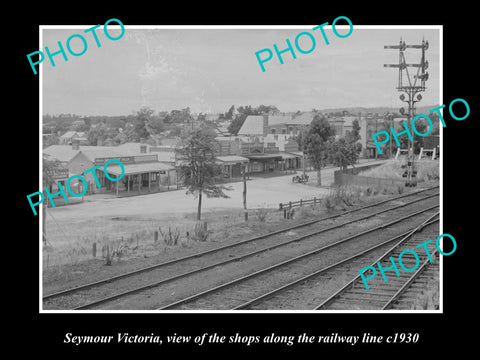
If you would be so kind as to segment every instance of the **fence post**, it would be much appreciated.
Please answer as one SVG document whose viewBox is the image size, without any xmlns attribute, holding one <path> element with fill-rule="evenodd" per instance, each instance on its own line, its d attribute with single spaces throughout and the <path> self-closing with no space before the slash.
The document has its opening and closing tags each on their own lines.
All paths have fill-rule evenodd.
<svg viewBox="0 0 480 360">
<path fill-rule="evenodd" d="M 96 256 L 97 249 L 96 242 L 93 242 L 92 247 L 92 254 L 95 259 Z"/>
<path fill-rule="evenodd" d="M 284 215 L 284 219 L 288 218 L 287 217 L 287 210 L 285 207 L 283 210 Z"/>
<path fill-rule="evenodd" d="M 302 207 L 302 199 L 300 199 L 300 207 Z"/>
<path fill-rule="evenodd" d="M 156 243 L 158 240 L 158 231 L 154 231 L 154 242 Z"/>
<path fill-rule="evenodd" d="M 314 208 L 316 205 L 316 197 L 314 197 Z"/>
<path fill-rule="evenodd" d="M 292 207 L 292 203 L 290 200 L 289 205 L 290 210 Z"/>
</svg>

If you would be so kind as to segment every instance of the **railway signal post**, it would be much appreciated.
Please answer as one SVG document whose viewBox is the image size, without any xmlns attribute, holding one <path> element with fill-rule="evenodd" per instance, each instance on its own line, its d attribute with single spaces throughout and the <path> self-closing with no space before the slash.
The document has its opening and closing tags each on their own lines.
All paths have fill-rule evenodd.
<svg viewBox="0 0 480 360">
<path fill-rule="evenodd" d="M 398 64 L 384 64 L 384 67 L 395 68 L 399 68 L 397 91 L 402 92 L 400 96 L 400 100 L 408 104 L 407 122 L 409 125 L 415 115 L 415 103 L 421 101 L 422 97 L 420 93 L 426 91 L 425 83 L 428 79 L 428 72 L 426 72 L 428 66 L 428 62 L 425 58 L 425 52 L 429 46 L 428 41 L 422 40 L 421 45 L 408 45 L 400 39 L 399 45 L 385 45 L 384 49 L 399 49 L 399 59 Z M 406 186 L 416 186 L 416 174 L 414 162 L 414 134 L 409 142 L 409 153 L 407 161 L 406 179 Z M 417 49 L 421 50 L 421 57 L 419 63 L 407 63 L 405 57 L 405 51 L 408 49 Z M 411 75 L 408 68 L 416 68 L 416 75 L 414 70 Z M 403 115 L 405 114 L 405 109 L 402 107 L 399 112 Z"/>
</svg>

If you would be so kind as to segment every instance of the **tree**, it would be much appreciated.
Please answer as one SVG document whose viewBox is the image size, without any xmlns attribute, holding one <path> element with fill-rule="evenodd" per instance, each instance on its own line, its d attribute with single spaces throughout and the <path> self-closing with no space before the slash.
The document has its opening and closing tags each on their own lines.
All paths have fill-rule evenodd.
<svg viewBox="0 0 480 360">
<path fill-rule="evenodd" d="M 42 159 L 42 178 L 43 188 L 48 187 L 56 182 L 55 176 L 62 167 L 61 162 L 56 159 L 52 158 L 48 155 L 44 153 Z M 46 211 L 47 203 L 43 202 L 42 210 L 43 214 L 42 218 L 43 220 L 43 242 L 46 246 L 47 243 L 46 232 Z"/>
<path fill-rule="evenodd" d="M 190 108 L 188 107 L 181 110 L 172 110 L 169 115 L 168 118 L 168 122 L 178 124 L 183 124 L 190 123 L 193 121 L 193 117 L 190 112 Z"/>
<path fill-rule="evenodd" d="M 179 136 L 181 133 L 182 129 L 181 127 L 177 125 L 174 125 L 170 127 L 170 131 L 169 135 L 172 136 Z"/>
<path fill-rule="evenodd" d="M 133 126 L 133 129 L 136 136 L 135 141 L 139 141 L 142 139 L 147 139 L 150 135 L 148 127 L 148 123 L 152 122 L 152 118 L 154 113 L 153 109 L 146 107 L 142 107 L 135 115 Z"/>
<path fill-rule="evenodd" d="M 336 166 L 339 166 L 344 171 L 349 165 L 353 165 L 357 162 L 359 153 L 358 148 L 355 143 L 349 143 L 345 138 L 341 138 L 335 141 L 331 139 L 327 145 L 328 149 L 328 160 Z"/>
<path fill-rule="evenodd" d="M 361 139 L 360 132 L 361 126 L 360 128 L 359 121 L 355 119 L 352 123 L 352 129 L 351 131 L 347 131 L 346 135 L 346 139 L 348 143 L 354 143 Z"/>
<path fill-rule="evenodd" d="M 361 138 L 360 131 L 361 128 L 357 119 L 352 122 L 352 131 L 347 131 L 345 138 L 346 141 L 350 146 L 351 144 L 357 153 L 357 158 L 358 160 L 358 156 L 362 150 L 362 144 L 358 142 Z"/>
<path fill-rule="evenodd" d="M 414 141 L 414 154 L 419 154 L 421 149 L 424 145 L 424 137 L 416 134 L 413 130 L 412 125 L 407 122 L 410 132 L 413 137 Z M 415 122 L 415 127 L 418 133 L 422 134 L 427 132 L 427 121 L 423 119 L 417 119 Z M 398 141 L 400 142 L 400 148 L 410 149 L 410 137 L 406 134 L 398 137 Z M 403 131 L 404 127 L 402 122 L 400 129 L 399 127 L 396 131 L 398 133 Z M 393 134 L 390 134 L 393 143 L 396 144 L 395 139 Z"/>
<path fill-rule="evenodd" d="M 43 137 L 43 148 L 50 147 L 48 146 L 60 144 L 59 143 L 59 137 L 55 134 L 54 133 Z"/>
<path fill-rule="evenodd" d="M 240 114 L 237 116 L 236 116 L 234 120 L 232 120 L 227 129 L 232 135 L 237 135 L 245 120 L 248 115 Z"/>
<path fill-rule="evenodd" d="M 231 189 L 223 185 L 215 185 L 215 176 L 220 175 L 220 169 L 216 163 L 214 154 L 216 145 L 215 136 L 212 132 L 204 129 L 197 129 L 185 133 L 175 151 L 179 165 L 178 167 L 179 177 L 187 190 L 186 194 L 192 194 L 198 198 L 197 220 L 201 220 L 202 193 L 209 198 L 229 198 L 223 191 Z"/>
<path fill-rule="evenodd" d="M 245 120 L 249 115 L 260 115 L 277 114 L 280 112 L 275 106 L 271 105 L 265 106 L 267 105 L 260 105 L 256 108 L 252 108 L 249 104 L 248 106 L 241 106 L 237 109 L 238 113 L 232 121 L 228 127 L 228 131 L 233 135 L 237 135 Z M 233 105 L 229 112 L 231 109 L 233 114 Z"/>
<path fill-rule="evenodd" d="M 280 112 L 276 106 L 271 105 L 265 106 L 267 105 L 259 105 L 255 110 L 255 112 L 258 114 L 256 115 L 269 114 L 275 115 L 273 114 L 279 114 Z"/>
<path fill-rule="evenodd" d="M 99 123 L 96 127 L 90 129 L 87 134 L 87 138 L 89 142 L 90 145 L 98 146 L 98 141 L 100 138 L 102 143 L 107 137 L 108 130 L 105 124 L 102 122 L 103 123 Z"/>
<path fill-rule="evenodd" d="M 335 130 L 330 125 L 324 116 L 315 115 L 305 139 L 305 148 L 304 150 L 311 161 L 314 168 L 317 172 L 317 185 L 321 186 L 321 168 L 327 156 L 326 152 L 327 150 L 327 143 L 329 139 L 335 135 Z"/>
<path fill-rule="evenodd" d="M 225 113 L 224 118 L 228 120 L 231 120 L 233 118 L 233 114 L 235 110 L 235 108 L 233 104 L 229 109 L 227 113 Z"/>
</svg>

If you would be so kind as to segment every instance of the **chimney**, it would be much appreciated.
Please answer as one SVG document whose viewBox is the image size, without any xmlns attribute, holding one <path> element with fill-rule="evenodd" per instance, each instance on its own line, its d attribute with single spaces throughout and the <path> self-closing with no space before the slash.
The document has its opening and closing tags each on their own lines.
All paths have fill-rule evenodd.
<svg viewBox="0 0 480 360">
<path fill-rule="evenodd" d="M 147 151 L 146 152 L 147 148 L 147 145 L 142 144 L 141 146 L 140 144 L 140 153 L 146 153 Z"/>
<path fill-rule="evenodd" d="M 79 145 L 80 141 L 77 139 L 72 139 L 72 150 L 79 150 Z"/>
<path fill-rule="evenodd" d="M 263 115 L 263 136 L 266 136 L 268 133 L 268 115 Z"/>
</svg>

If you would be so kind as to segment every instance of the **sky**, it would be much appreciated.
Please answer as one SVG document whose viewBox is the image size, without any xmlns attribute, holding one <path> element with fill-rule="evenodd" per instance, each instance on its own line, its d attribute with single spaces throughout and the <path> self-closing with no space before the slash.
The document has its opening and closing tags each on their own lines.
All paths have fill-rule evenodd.
<svg viewBox="0 0 480 360">
<path fill-rule="evenodd" d="M 43 47 L 48 46 L 51 52 L 58 51 L 58 40 L 65 46 L 67 39 L 74 34 L 83 34 L 88 44 L 84 54 L 76 57 L 67 52 L 67 63 L 60 54 L 54 57 L 56 66 L 52 67 L 46 55 L 42 68 L 42 114 L 70 113 L 85 116 L 104 115 L 127 115 L 135 113 L 144 105 L 158 112 L 189 107 L 193 113 L 225 113 L 231 105 L 242 106 L 274 105 L 283 112 L 344 107 L 400 107 L 404 105 L 399 99 L 400 94 L 397 90 L 398 70 L 394 68 L 383 68 L 384 63 L 398 63 L 398 50 L 384 49 L 384 45 L 397 45 L 401 37 L 407 44 L 420 44 L 423 38 L 430 43 L 425 57 L 429 62 L 427 88 L 419 105 L 438 104 L 440 87 L 440 30 L 431 28 L 369 29 L 355 26 L 350 36 L 343 38 L 337 37 L 329 26 L 324 29 L 330 45 L 325 43 L 319 30 L 311 30 L 315 25 L 278 28 L 237 29 L 171 28 L 140 29 L 126 25 L 124 35 L 117 41 L 108 40 L 101 27 L 96 31 L 101 47 L 97 46 L 91 34 L 84 34 L 83 30 L 91 27 L 68 29 L 54 26 L 42 29 Z M 300 53 L 294 46 L 295 37 L 304 30 L 315 37 L 315 49 L 307 54 Z M 272 49 L 273 58 L 264 64 L 266 71 L 263 73 L 254 53 L 266 48 Z M 283 53 L 284 65 L 280 63 L 273 49 L 275 43 L 281 51 L 287 47 L 287 37 L 295 48 L 296 60 L 289 52 Z M 405 56 L 408 63 L 417 63 L 420 59 L 421 50 L 407 49 Z M 72 38 L 70 43 L 72 50 L 79 53 L 83 47 L 80 38 Z M 305 34 L 301 38 L 300 46 L 306 50 L 313 45 Z M 336 26 L 340 34 L 347 34 L 348 27 Z M 109 31 L 114 38 L 119 32 L 109 26 Z"/>
</svg>

